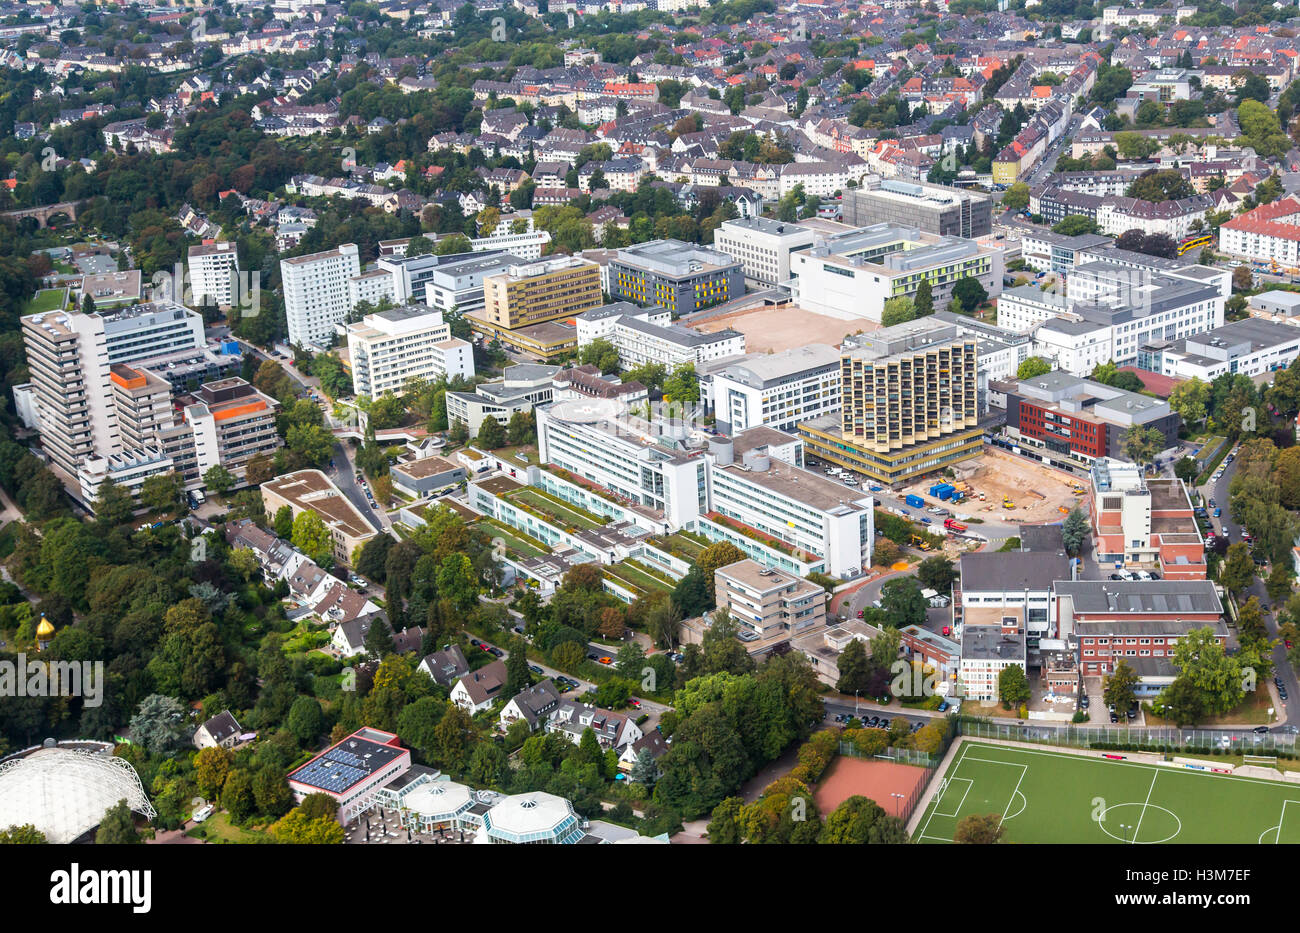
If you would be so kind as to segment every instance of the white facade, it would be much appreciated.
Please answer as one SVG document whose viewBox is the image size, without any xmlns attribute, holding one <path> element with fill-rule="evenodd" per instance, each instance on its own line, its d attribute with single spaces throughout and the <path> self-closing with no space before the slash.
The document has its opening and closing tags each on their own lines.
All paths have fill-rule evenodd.
<svg viewBox="0 0 1300 933">
<path fill-rule="evenodd" d="M 797 248 L 811 246 L 814 240 L 813 230 L 795 224 L 775 221 L 764 218 L 725 221 L 714 233 L 714 247 L 740 261 L 747 284 L 770 286 L 786 283 L 790 277 L 790 253 Z"/>
<path fill-rule="evenodd" d="M 443 319 L 442 313 L 422 305 L 407 305 L 400 308 L 368 315 L 360 323 L 350 324 L 346 328 L 353 381 L 356 393 L 374 398 L 387 393 L 401 395 L 410 379 L 435 380 L 439 378 L 472 377 L 474 373 L 472 346 L 468 342 L 452 337 L 450 327 Z"/>
<path fill-rule="evenodd" d="M 701 333 L 672 323 L 672 313 L 660 307 L 642 309 L 628 302 L 620 302 L 579 315 L 576 319 L 578 346 L 583 347 L 598 339 L 606 340 L 618 350 L 620 365 L 624 370 L 650 363 L 664 365 L 669 371 L 684 364 L 700 365 L 707 362 L 745 354 L 745 337 L 741 332 L 726 329 L 710 334 Z"/>
<path fill-rule="evenodd" d="M 192 300 L 197 306 L 209 303 L 223 308 L 233 306 L 235 296 L 234 281 L 240 270 L 235 242 L 222 242 L 208 245 L 190 247 L 188 254 L 188 270 Z"/>
<path fill-rule="evenodd" d="M 715 372 L 707 380 L 707 395 L 717 421 L 728 434 L 764 425 L 794 433 L 799 422 L 813 419 L 839 409 L 841 396 L 840 358 L 836 348 L 820 344 L 812 344 L 780 353 L 749 357 Z"/>
<path fill-rule="evenodd" d="M 335 325 L 343 321 L 350 309 L 349 280 L 360 272 L 358 247 L 354 244 L 343 244 L 334 250 L 281 260 L 281 273 L 290 345 L 329 346 Z"/>
<path fill-rule="evenodd" d="M 94 457 L 84 460 L 78 468 L 77 475 L 82 501 L 93 509 L 98 498 L 100 486 L 106 479 L 122 489 L 138 502 L 140 489 L 148 477 L 173 473 L 173 460 L 156 447 L 146 447 L 107 457 Z"/>
</svg>

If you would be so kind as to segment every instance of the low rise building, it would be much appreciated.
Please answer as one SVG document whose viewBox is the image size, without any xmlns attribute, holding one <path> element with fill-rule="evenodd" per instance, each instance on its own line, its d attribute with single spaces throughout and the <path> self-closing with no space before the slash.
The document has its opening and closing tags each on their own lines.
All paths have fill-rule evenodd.
<svg viewBox="0 0 1300 933">
<path fill-rule="evenodd" d="M 397 735 L 368 727 L 363 727 L 288 774 L 288 782 L 296 803 L 300 804 L 311 794 L 325 794 L 337 801 L 339 822 L 346 825 L 371 806 L 379 790 L 411 769 L 410 751 L 402 747 Z"/>
<path fill-rule="evenodd" d="M 840 354 L 836 348 L 822 344 L 811 344 L 774 354 L 751 354 L 728 363 L 724 360 L 701 377 L 702 397 L 722 433 L 731 434 L 751 427 L 766 426 L 789 432 L 796 431 L 799 423 L 836 412 L 840 407 Z"/>
<path fill-rule="evenodd" d="M 1096 557 L 1099 562 L 1156 571 L 1166 580 L 1205 580 L 1207 568 L 1203 541 L 1186 488 L 1181 480 L 1146 477 L 1140 468 L 1127 463 L 1102 458 L 1095 463 L 1091 472 L 1092 528 Z"/>
<path fill-rule="evenodd" d="M 1027 667 L 1025 633 L 1014 618 L 1009 617 L 1004 624 L 964 624 L 961 640 L 961 656 L 958 677 L 959 692 L 963 698 L 985 703 L 999 700 L 999 679 L 1003 671 L 1012 666 Z"/>
<path fill-rule="evenodd" d="M 742 631 L 749 632 L 763 639 L 783 634 L 788 638 L 825 623 L 827 594 L 821 586 L 787 572 L 763 566 L 749 558 L 717 569 L 714 574 L 714 587 L 718 609 L 727 609 Z"/>
<path fill-rule="evenodd" d="M 745 352 L 745 338 L 743 334 L 729 328 L 710 333 L 704 333 L 672 323 L 672 312 L 662 307 L 640 308 L 630 302 L 622 301 L 588 311 L 576 317 L 578 347 L 584 347 L 597 340 L 606 340 L 618 350 L 620 368 L 629 369 L 649 364 L 660 364 L 670 371 L 685 364 L 698 365 L 715 360 L 738 356 Z"/>
<path fill-rule="evenodd" d="M 350 565 L 358 548 L 378 533 L 377 529 L 321 470 L 306 469 L 280 476 L 261 485 L 262 503 L 267 512 L 273 515 L 281 506 L 288 506 L 295 518 L 306 510 L 315 513 L 330 531 L 334 559 L 339 564 Z"/>
</svg>

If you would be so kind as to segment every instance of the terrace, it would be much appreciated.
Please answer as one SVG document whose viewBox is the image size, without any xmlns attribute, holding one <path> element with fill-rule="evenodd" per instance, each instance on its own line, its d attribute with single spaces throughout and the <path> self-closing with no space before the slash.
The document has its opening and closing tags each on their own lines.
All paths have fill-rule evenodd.
<svg viewBox="0 0 1300 933">
<path fill-rule="evenodd" d="M 570 531 L 579 530 L 595 531 L 603 529 L 609 523 L 610 519 L 598 516 L 533 487 L 519 487 L 511 491 L 499 494 L 511 504 L 544 520 Z"/>
</svg>

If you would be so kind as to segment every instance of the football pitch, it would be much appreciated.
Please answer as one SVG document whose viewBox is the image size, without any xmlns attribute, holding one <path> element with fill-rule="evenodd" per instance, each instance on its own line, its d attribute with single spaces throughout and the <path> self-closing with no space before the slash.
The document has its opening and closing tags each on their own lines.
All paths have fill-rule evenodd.
<svg viewBox="0 0 1300 933">
<path fill-rule="evenodd" d="M 971 815 L 999 814 L 1005 831 L 1001 841 L 1017 843 L 1242 844 L 1300 843 L 1300 785 L 1103 758 L 1098 751 L 1085 756 L 966 741 L 940 780 L 940 788 L 918 824 L 913 841 L 928 843 L 951 842 L 961 818 Z"/>
</svg>

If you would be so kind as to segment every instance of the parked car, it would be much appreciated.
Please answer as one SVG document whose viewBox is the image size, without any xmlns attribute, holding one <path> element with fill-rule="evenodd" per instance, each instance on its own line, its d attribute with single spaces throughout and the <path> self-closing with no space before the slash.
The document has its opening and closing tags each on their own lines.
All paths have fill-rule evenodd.
<svg viewBox="0 0 1300 933">
<path fill-rule="evenodd" d="M 1257 734 L 1266 734 L 1270 731 L 1267 726 L 1256 726 L 1252 731 Z"/>
<path fill-rule="evenodd" d="M 1090 697 L 1086 694 L 1082 694 L 1080 698 L 1079 703 L 1080 708 L 1084 709 L 1088 709 L 1090 705 Z"/>
<path fill-rule="evenodd" d="M 607 656 L 603 656 L 598 659 L 600 664 L 608 665 L 612 664 L 612 658 Z"/>
<path fill-rule="evenodd" d="M 1112 724 L 1119 722 L 1119 718 L 1116 712 L 1112 710 L 1109 714 L 1109 719 Z"/>
<path fill-rule="evenodd" d="M 530 672 L 539 675 L 545 674 L 542 668 L 536 665 L 530 664 L 529 667 Z"/>
</svg>

